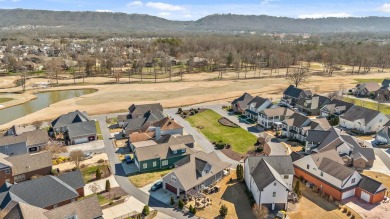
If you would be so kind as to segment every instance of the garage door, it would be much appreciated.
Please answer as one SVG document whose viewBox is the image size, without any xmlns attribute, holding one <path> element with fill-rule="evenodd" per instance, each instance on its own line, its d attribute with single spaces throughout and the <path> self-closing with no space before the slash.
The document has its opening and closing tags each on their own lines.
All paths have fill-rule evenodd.
<svg viewBox="0 0 390 219">
<path fill-rule="evenodd" d="M 347 191 L 342 194 L 342 199 L 345 199 L 351 197 L 355 195 L 355 189 L 354 189 Z"/>
<path fill-rule="evenodd" d="M 89 141 L 88 138 L 89 137 L 84 137 L 86 138 L 82 138 L 76 139 L 74 140 L 75 144 L 85 143 Z"/>
<path fill-rule="evenodd" d="M 363 191 L 361 193 L 361 197 L 360 198 L 365 201 L 368 202 L 370 201 L 370 196 L 367 192 Z"/>
<path fill-rule="evenodd" d="M 169 191 L 170 191 L 175 194 L 177 194 L 177 188 L 167 183 L 166 182 L 166 187 L 165 188 Z"/>
</svg>

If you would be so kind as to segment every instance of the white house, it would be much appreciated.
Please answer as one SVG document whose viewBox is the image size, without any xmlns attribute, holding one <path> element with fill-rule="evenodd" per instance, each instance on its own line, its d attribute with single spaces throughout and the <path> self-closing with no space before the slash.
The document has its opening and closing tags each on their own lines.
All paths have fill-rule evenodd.
<svg viewBox="0 0 390 219">
<path fill-rule="evenodd" d="M 273 127 L 276 129 L 281 128 L 281 123 L 285 118 L 290 116 L 295 113 L 291 109 L 283 107 L 278 107 L 274 108 L 268 108 L 263 110 L 259 112 L 259 115 L 257 121 L 259 125 L 267 129 L 269 129 Z"/>
<path fill-rule="evenodd" d="M 246 185 L 253 195 L 256 202 L 256 204 L 265 206 L 271 210 L 286 210 L 288 206 L 288 194 L 292 189 L 294 170 L 292 160 L 290 156 L 262 156 L 260 157 L 246 157 L 244 165 L 244 176 Z"/>
<path fill-rule="evenodd" d="M 372 133 L 376 132 L 382 128 L 389 120 L 384 114 L 376 110 L 369 109 L 364 107 L 357 106 L 353 106 L 352 108 L 342 115 L 340 117 L 340 126 L 348 129 L 357 131 L 363 133 Z"/>
<path fill-rule="evenodd" d="M 264 98 L 257 96 L 251 100 L 248 104 L 248 106 L 246 110 L 245 111 L 245 115 L 255 121 L 257 120 L 259 113 L 260 112 L 265 109 L 273 106 L 272 102 L 267 98 Z"/>
</svg>

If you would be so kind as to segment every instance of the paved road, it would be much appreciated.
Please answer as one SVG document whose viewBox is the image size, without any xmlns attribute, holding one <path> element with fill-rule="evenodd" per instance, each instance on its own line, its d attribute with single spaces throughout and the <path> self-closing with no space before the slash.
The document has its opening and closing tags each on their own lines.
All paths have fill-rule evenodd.
<svg viewBox="0 0 390 219">
<path fill-rule="evenodd" d="M 151 197 L 133 185 L 125 175 L 119 159 L 115 152 L 115 147 L 111 139 L 111 136 L 106 123 L 106 115 L 94 116 L 96 118 L 100 125 L 104 141 L 105 148 L 105 152 L 106 152 L 109 159 L 112 170 L 116 180 L 122 189 L 130 195 L 145 204 L 159 211 L 160 212 L 175 218 L 189 218 L 189 216 L 185 216 L 181 213 L 176 211 L 169 206 Z"/>
<path fill-rule="evenodd" d="M 379 156 L 379 157 L 387 167 L 390 171 L 390 158 L 388 154 L 385 153 L 388 153 L 383 150 L 384 149 L 376 148 L 375 148 L 374 151 L 377 156 Z"/>
</svg>

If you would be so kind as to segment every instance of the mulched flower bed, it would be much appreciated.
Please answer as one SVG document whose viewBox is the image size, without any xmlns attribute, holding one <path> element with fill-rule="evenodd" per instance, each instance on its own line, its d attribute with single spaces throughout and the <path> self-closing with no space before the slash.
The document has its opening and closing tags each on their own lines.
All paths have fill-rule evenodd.
<svg viewBox="0 0 390 219">
<path fill-rule="evenodd" d="M 234 151 L 233 152 L 230 148 L 228 149 L 225 148 L 221 150 L 226 156 L 232 159 L 237 161 L 241 161 L 243 158 L 244 160 L 247 155 L 243 155 Z"/>
<path fill-rule="evenodd" d="M 228 119 L 224 117 L 221 118 L 217 121 L 222 125 L 234 128 L 238 128 L 239 126 Z"/>
</svg>

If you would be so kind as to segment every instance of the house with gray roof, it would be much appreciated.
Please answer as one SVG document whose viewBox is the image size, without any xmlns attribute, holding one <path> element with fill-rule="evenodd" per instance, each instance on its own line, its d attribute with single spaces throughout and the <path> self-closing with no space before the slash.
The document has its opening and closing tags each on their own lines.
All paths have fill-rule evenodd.
<svg viewBox="0 0 390 219">
<path fill-rule="evenodd" d="M 51 125 L 54 131 L 58 133 L 65 133 L 67 130 L 68 132 L 68 125 L 75 123 L 85 122 L 86 121 L 90 121 L 86 112 L 82 112 L 78 110 L 76 110 L 76 111 L 65 114 L 60 116 L 51 122 Z"/>
<path fill-rule="evenodd" d="M 273 128 L 277 130 L 278 130 L 282 128 L 282 121 L 294 114 L 294 111 L 288 108 L 284 107 L 277 107 L 273 108 L 268 108 L 261 111 L 259 113 L 257 123 L 258 121 L 258 124 L 266 129 L 270 129 Z"/>
<path fill-rule="evenodd" d="M 253 99 L 252 95 L 251 95 L 248 93 L 244 93 L 243 95 L 235 99 L 231 102 L 231 108 L 234 112 L 239 113 L 245 113 L 245 111 L 248 107 L 249 101 L 250 103 Z"/>
<path fill-rule="evenodd" d="M 339 117 L 340 121 L 339 125 L 344 128 L 351 130 L 355 132 L 366 134 L 375 133 L 383 127 L 389 120 L 387 116 L 379 111 L 370 109 L 364 107 L 358 106 L 352 106 L 349 110 Z"/>
<path fill-rule="evenodd" d="M 139 105 L 133 104 L 128 108 L 129 110 L 128 119 L 140 118 L 144 117 L 144 114 L 148 112 L 156 113 L 157 112 L 163 112 L 163 108 L 161 104 L 159 103 L 154 103 L 152 104 L 145 104 Z"/>
<path fill-rule="evenodd" d="M 96 140 L 97 139 L 97 135 L 96 122 L 92 120 L 93 121 L 88 121 L 76 123 L 69 124 L 67 127 L 68 130 L 66 135 L 69 140 L 70 144 L 78 144 Z"/>
<path fill-rule="evenodd" d="M 58 207 L 68 204 L 75 201 L 81 196 L 75 187 L 81 186 L 77 182 L 83 182 L 81 174 L 68 173 L 58 177 L 49 175 L 26 181 L 16 184 L 8 184 L 2 187 L 0 192 L 0 209 L 3 210 L 12 201 L 25 203 L 37 207 L 49 210 Z M 78 179 L 74 179 L 71 177 L 78 177 Z"/>
<path fill-rule="evenodd" d="M 312 184 L 319 190 L 330 196 L 335 200 L 341 201 L 354 196 L 371 204 L 375 204 L 382 201 L 384 199 L 386 192 L 386 188 L 379 182 L 369 177 L 366 177 L 360 174 L 354 169 L 345 166 L 343 161 L 335 150 L 326 151 L 312 154 L 299 158 L 293 162 L 296 177 L 301 178 Z"/>
<path fill-rule="evenodd" d="M 330 117 L 337 117 L 343 114 L 348 111 L 348 110 L 354 106 L 354 104 L 344 101 L 337 99 L 332 99 L 331 101 L 320 109 L 320 114 L 321 116 L 329 118 Z"/>
<path fill-rule="evenodd" d="M 202 191 L 203 189 L 212 185 L 217 181 L 221 179 L 224 175 L 223 171 L 229 168 L 231 164 L 224 162 L 217 156 L 215 152 L 212 152 L 208 154 L 202 151 L 198 151 L 193 153 L 187 157 L 175 163 L 175 167 L 174 171 L 168 174 L 163 177 L 163 188 L 169 191 L 178 196 L 181 194 L 195 194 Z"/>
<path fill-rule="evenodd" d="M 43 129 L 37 129 L 39 130 L 25 132 L 19 135 L 12 135 L 8 136 L 0 137 L 0 153 L 2 153 L 11 156 L 37 152 L 47 145 L 49 141 L 49 137 L 47 131 Z"/>
<path fill-rule="evenodd" d="M 299 111 L 304 113 L 308 115 L 320 115 L 320 111 L 322 107 L 331 102 L 329 98 L 327 97 L 315 94 L 312 96 L 311 96 L 304 98 L 298 98 L 295 105 L 298 109 Z"/>
<path fill-rule="evenodd" d="M 271 101 L 267 98 L 263 98 L 261 97 L 257 96 L 254 98 L 248 103 L 247 108 L 245 111 L 245 115 L 249 118 L 255 121 L 257 121 L 259 113 L 260 112 L 265 109 L 273 107 L 273 105 Z"/>
<path fill-rule="evenodd" d="M 327 130 L 309 130 L 306 138 L 305 151 L 308 154 L 314 152 L 320 152 L 332 150 L 336 151 L 343 160 L 345 165 L 363 169 L 363 168 L 372 167 L 374 162 L 375 158 L 374 150 L 371 144 L 360 140 L 356 138 L 345 133 L 341 132 L 333 127 Z"/>
<path fill-rule="evenodd" d="M 279 103 L 280 106 L 294 107 L 298 99 L 304 99 L 309 98 L 312 96 L 312 92 L 309 90 L 304 90 L 297 88 L 293 85 L 290 85 L 283 93 L 283 97 L 282 97 L 280 102 Z"/>
<path fill-rule="evenodd" d="M 294 172 L 294 168 L 292 160 L 290 156 L 250 156 L 245 159 L 244 166 L 244 176 L 247 188 L 250 190 L 256 202 L 256 204 L 265 206 L 270 210 L 286 210 L 288 207 L 288 195 L 292 188 Z"/>
<path fill-rule="evenodd" d="M 366 82 L 368 83 L 357 84 L 354 90 L 354 92 L 355 96 L 360 97 L 370 97 L 371 95 L 375 95 L 376 93 L 381 87 L 377 82 Z"/>
<path fill-rule="evenodd" d="M 376 133 L 376 138 L 375 136 L 376 141 L 377 141 L 384 144 L 389 144 L 390 142 L 390 127 L 387 125 L 386 125 L 383 127 Z"/>
<path fill-rule="evenodd" d="M 133 118 L 126 120 L 123 124 L 123 130 L 122 132 L 124 136 L 127 136 L 135 132 L 139 132 L 146 131 L 152 124 L 162 120 L 167 117 L 161 112 L 163 111 L 147 111 L 141 118 L 141 116 Z"/>
<path fill-rule="evenodd" d="M 282 123 L 282 136 L 285 136 L 291 139 L 302 141 L 306 140 L 305 139 L 306 133 L 306 129 L 305 131 L 304 127 L 308 127 L 311 122 L 311 121 L 308 117 L 303 115 L 299 113 L 294 113 L 289 117 L 285 119 Z"/>
</svg>

